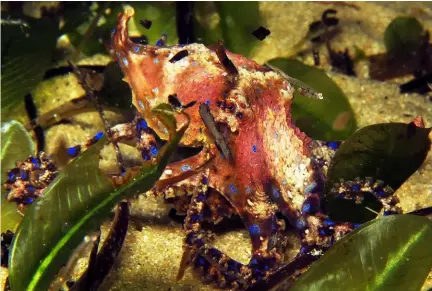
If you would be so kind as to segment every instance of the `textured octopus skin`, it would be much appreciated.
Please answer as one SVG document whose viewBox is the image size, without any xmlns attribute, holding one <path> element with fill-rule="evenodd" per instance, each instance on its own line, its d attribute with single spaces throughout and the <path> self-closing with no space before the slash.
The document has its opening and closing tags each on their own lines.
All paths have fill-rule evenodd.
<svg viewBox="0 0 432 291">
<path fill-rule="evenodd" d="M 305 253 L 318 257 L 336 241 L 358 226 L 350 223 L 332 222 L 320 209 L 322 193 L 328 166 L 335 152 L 334 147 L 324 142 L 314 141 L 293 124 L 290 111 L 294 90 L 291 78 L 272 68 L 260 65 L 242 56 L 225 51 L 221 44 L 213 48 L 198 44 L 168 47 L 135 44 L 128 38 L 127 23 L 133 15 L 133 10 L 128 10 L 119 16 L 117 26 L 112 35 L 112 49 L 132 90 L 134 105 L 150 127 L 163 139 L 167 139 L 167 132 L 162 125 L 151 113 L 151 109 L 161 103 L 168 103 L 174 95 L 179 104 L 200 104 L 196 106 L 183 106 L 184 111 L 191 117 L 191 123 L 180 144 L 190 147 L 204 147 L 199 154 L 168 166 L 162 179 L 152 191 L 157 195 L 168 189 L 175 192 L 175 186 L 194 187 L 192 200 L 188 209 L 184 227 L 186 234 L 184 252 L 178 278 L 183 274 L 185 263 L 193 263 L 224 286 L 244 288 L 274 273 L 282 262 L 281 251 L 285 243 L 283 222 L 275 215 L 280 212 L 288 223 L 298 231 L 302 245 L 298 257 Z M 239 215 L 248 229 L 252 240 L 252 257 L 248 265 L 242 265 L 210 245 L 208 237 L 201 228 L 205 203 L 210 203 L 214 220 L 233 211 Z M 393 195 L 393 190 L 379 181 L 366 177 L 334 185 L 330 192 L 344 199 L 361 201 L 365 192 L 373 193 L 383 204 L 384 214 L 401 213 L 397 197 Z M 213 127 L 207 123 L 201 111 L 204 106 L 215 123 Z M 220 138 L 214 132 L 222 136 L 225 149 L 221 149 Z M 421 118 L 414 125 L 425 127 Z M 215 192 L 225 199 L 214 199 Z M 184 122 L 179 114 L 177 123 Z M 224 208 L 221 214 L 217 214 L 219 207 Z"/>
<path fill-rule="evenodd" d="M 134 105 L 150 126 L 160 137 L 166 139 L 168 135 L 159 121 L 149 111 L 160 103 L 168 103 L 168 96 L 175 94 L 182 104 L 194 102 L 207 104 L 213 117 L 224 135 L 232 156 L 230 160 L 217 151 L 212 136 L 203 122 L 197 105 L 184 110 L 191 118 L 191 123 L 180 143 L 191 147 L 204 146 L 203 152 L 187 161 L 181 161 L 169 168 L 164 177 L 169 178 L 181 173 L 178 169 L 186 166 L 195 169 L 210 161 L 206 183 L 225 197 L 243 220 L 251 235 L 254 260 L 274 259 L 267 268 L 275 266 L 282 258 L 275 252 L 274 239 L 281 228 L 275 213 L 281 212 L 289 222 L 299 230 L 304 241 L 313 245 L 319 242 L 318 226 L 322 225 L 322 218 L 312 216 L 320 212 L 318 192 L 322 190 L 325 171 L 312 153 L 314 142 L 292 123 L 290 108 L 293 98 L 294 88 L 283 76 L 269 68 L 260 65 L 240 55 L 225 52 L 239 73 L 234 75 L 226 69 L 216 51 L 201 44 L 167 47 L 135 44 L 128 38 L 127 23 L 134 13 L 130 9 L 119 15 L 117 26 L 112 35 L 112 49 L 132 90 Z M 173 62 L 173 56 L 186 50 L 188 55 Z M 341 235 L 352 229 L 348 226 L 342 225 Z M 178 117 L 177 123 L 185 122 Z"/>
</svg>

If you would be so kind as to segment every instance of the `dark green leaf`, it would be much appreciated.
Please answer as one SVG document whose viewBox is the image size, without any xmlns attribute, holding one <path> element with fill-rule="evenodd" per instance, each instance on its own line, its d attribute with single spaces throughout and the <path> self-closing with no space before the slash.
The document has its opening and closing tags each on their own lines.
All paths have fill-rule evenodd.
<svg viewBox="0 0 432 291">
<path fill-rule="evenodd" d="M 25 160 L 30 155 L 35 154 L 35 146 L 29 134 L 21 124 L 15 121 L 11 121 L 3 124 L 1 130 L 1 180 L 4 181 L 7 179 L 6 174 L 8 170 L 16 167 L 16 162 Z M 7 230 L 15 231 L 16 228 L 22 217 L 17 211 L 16 203 L 10 203 L 6 201 L 5 192 L 2 186 L 1 197 L 1 217 L 2 221 L 1 226 L 1 232 L 5 232 Z"/>
<path fill-rule="evenodd" d="M 424 42 L 425 38 L 425 32 L 420 22 L 416 18 L 412 17 L 398 17 L 391 22 L 386 29 L 384 36 L 384 42 L 388 53 L 396 55 L 401 54 L 405 54 L 417 50 L 421 47 Z"/>
<path fill-rule="evenodd" d="M 394 215 L 369 222 L 340 240 L 299 279 L 291 290 L 317 290 L 321 291 L 330 290 L 396 290 L 419 291 L 432 267 L 432 249 L 430 245 L 432 238 L 432 222 L 426 218 L 409 215 Z"/>
<path fill-rule="evenodd" d="M 92 15 L 91 6 L 91 2 L 72 1 L 70 2 L 61 2 L 62 8 L 64 11 L 63 16 L 64 24 L 60 31 L 64 34 L 70 33 L 78 28 L 79 26 L 88 21 L 88 20 Z"/>
<path fill-rule="evenodd" d="M 216 7 L 220 17 L 220 24 L 225 47 L 230 51 L 234 53 L 240 54 L 246 57 L 249 57 L 252 51 L 253 47 L 260 43 L 251 33 L 258 28 L 260 24 L 260 19 L 258 2 L 246 2 L 224 1 L 221 2 L 215 2 Z"/>
<path fill-rule="evenodd" d="M 300 94 L 296 92 L 292 107 L 293 120 L 298 127 L 307 134 L 315 139 L 328 140 L 343 140 L 350 136 L 356 129 L 356 123 L 352 109 L 345 95 L 339 87 L 328 77 L 324 71 L 316 68 L 307 66 L 300 62 L 295 60 L 281 58 L 269 61 L 270 65 L 277 67 L 291 77 L 295 78 L 309 85 L 318 92 L 323 94 L 324 100 L 318 100 L 301 96 Z"/>
<path fill-rule="evenodd" d="M 131 108 L 132 104 L 132 93 L 128 83 L 123 81 L 123 74 L 117 62 L 110 62 L 107 66 L 104 72 L 104 78 L 103 87 L 100 93 L 101 100 L 104 104 L 109 106 L 113 106 L 117 108 Z"/>
<path fill-rule="evenodd" d="M 13 290 L 46 290 L 54 276 L 73 250 L 82 240 L 85 234 L 98 228 L 102 222 L 109 214 L 115 205 L 125 198 L 144 192 L 152 187 L 162 174 L 171 154 L 177 145 L 187 127 L 186 123 L 160 151 L 154 163 L 149 162 L 142 167 L 139 175 L 128 184 L 113 191 L 110 180 L 102 175 L 98 168 L 98 153 L 106 139 L 102 138 L 99 142 L 70 163 L 66 168 L 46 190 L 43 196 L 30 207 L 17 232 L 13 243 L 10 260 L 10 283 Z"/>
<path fill-rule="evenodd" d="M 2 104 L 1 106 L 2 114 L 13 108 L 18 104 L 24 101 L 24 96 L 28 93 L 41 81 L 46 70 L 50 67 L 54 50 L 56 45 L 56 41 L 59 34 L 58 23 L 48 19 L 35 19 L 27 17 L 19 19 L 15 19 L 2 15 L 2 19 L 1 28 L 2 32 L 1 41 L 2 52 L 1 63 L 1 86 Z"/>
<path fill-rule="evenodd" d="M 341 145 L 331 163 L 328 172 L 328 177 L 326 183 L 326 198 L 331 198 L 327 194 L 334 184 L 341 179 L 348 180 L 353 180 L 358 177 L 363 179 L 367 177 L 372 177 L 383 181 L 395 190 L 401 186 L 419 167 L 423 162 L 430 148 L 431 142 L 428 136 L 431 129 L 417 127 L 412 123 L 408 124 L 398 123 L 390 123 L 388 124 L 379 124 L 368 126 L 359 130 Z M 339 220 L 335 215 L 340 215 L 337 210 L 341 208 L 337 199 L 329 201 L 329 211 L 333 218 Z M 365 205 L 359 204 L 349 211 L 350 215 L 355 215 L 357 211 L 364 211 Z M 353 201 L 345 201 L 344 206 L 344 212 L 346 213 L 347 204 Z"/>
</svg>

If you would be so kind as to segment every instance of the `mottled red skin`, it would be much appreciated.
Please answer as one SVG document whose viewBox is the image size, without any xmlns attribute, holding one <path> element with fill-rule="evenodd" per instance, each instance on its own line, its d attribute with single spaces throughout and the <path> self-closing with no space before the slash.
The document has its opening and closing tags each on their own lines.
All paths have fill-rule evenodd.
<svg viewBox="0 0 432 291">
<path fill-rule="evenodd" d="M 127 37 L 127 22 L 134 12 L 126 11 L 125 15 L 119 15 L 117 28 L 113 35 L 112 47 L 133 93 L 133 103 L 142 115 L 161 138 L 167 138 L 167 134 L 162 125 L 151 113 L 150 109 L 160 103 L 168 103 L 169 94 L 176 94 L 183 105 L 196 100 L 197 105 L 184 110 L 191 118 L 191 123 L 181 142 L 184 146 L 204 146 L 204 150 L 196 156 L 169 166 L 170 173 L 164 176 L 170 178 L 182 174 L 181 167 L 187 164 L 196 174 L 204 164 L 209 168 L 208 185 L 224 196 L 235 209 L 251 232 L 253 254 L 262 257 L 270 256 L 271 249 L 270 238 L 280 229 L 275 213 L 281 211 L 292 225 L 305 224 L 309 222 L 302 213 L 302 206 L 305 199 L 306 187 L 321 184 L 323 174 L 312 165 L 311 158 L 311 139 L 299 130 L 291 121 L 290 107 L 293 96 L 293 88 L 283 76 L 240 55 L 227 52 L 227 56 L 238 70 L 239 75 L 229 75 L 214 51 L 199 44 L 169 47 L 146 46 L 135 44 Z M 203 122 L 199 112 L 199 103 L 209 103 L 210 111 L 217 123 L 225 125 L 225 137 L 233 158 L 232 162 L 224 158 L 216 148 L 213 138 Z M 189 55 L 173 64 L 169 61 L 175 54 L 186 49 Z M 258 233 L 252 231 L 253 227 L 258 228 Z M 235 105 L 230 109 L 223 105 Z"/>
</svg>

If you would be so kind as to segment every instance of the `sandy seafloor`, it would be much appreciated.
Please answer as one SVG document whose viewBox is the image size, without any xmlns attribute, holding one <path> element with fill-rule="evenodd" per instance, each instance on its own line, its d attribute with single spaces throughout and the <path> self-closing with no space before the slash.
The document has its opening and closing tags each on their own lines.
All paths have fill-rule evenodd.
<svg viewBox="0 0 432 291">
<path fill-rule="evenodd" d="M 254 59 L 261 63 L 276 57 L 284 56 L 287 50 L 300 40 L 306 32 L 309 24 L 314 20 L 320 19 L 322 13 L 325 9 L 334 8 L 338 11 L 337 17 L 341 20 L 342 32 L 332 43 L 334 50 L 353 49 L 354 43 L 368 55 L 384 52 L 383 34 L 388 24 L 397 16 L 410 15 L 417 17 L 428 30 L 432 33 L 432 4 L 424 2 L 354 2 L 360 9 L 330 3 L 296 2 L 260 2 L 260 9 L 266 21 L 265 26 L 271 30 L 271 35 L 254 52 Z M 133 204 L 132 214 L 136 223 L 131 223 L 123 248 L 113 269 L 100 289 L 105 291 L 112 290 L 130 291 L 135 290 L 217 290 L 214 285 L 202 284 L 189 269 L 181 282 L 175 282 L 182 251 L 183 234 L 181 224 L 172 221 L 167 215 L 169 207 L 152 198 L 139 197 Z M 354 78 L 331 72 L 327 73 L 346 94 L 352 106 L 359 128 L 372 124 L 386 122 L 410 122 L 418 113 L 422 115 L 427 126 L 432 126 L 432 104 L 424 95 L 410 94 L 400 94 L 397 82 L 391 81 L 385 83 L 366 79 L 368 75 L 366 63 L 359 63 L 356 69 L 360 77 Z M 432 156 L 430 152 L 426 161 L 416 173 L 397 191 L 404 211 L 411 211 L 432 204 Z M 97 115 L 86 113 L 76 117 L 80 125 L 59 125 L 47 131 L 47 152 L 53 151 L 54 141 L 61 136 L 69 147 L 81 143 L 102 127 Z M 37 104 L 43 113 L 65 101 L 84 94 L 81 89 L 76 89 L 76 81 L 72 75 L 44 83 L 34 93 Z M 250 253 L 250 242 L 246 230 L 234 230 L 216 238 L 215 245 L 239 261 L 247 263 Z M 325 50 L 321 50 L 322 68 L 328 69 Z M 432 287 L 432 273 L 422 289 L 427 290 Z M 114 113 L 108 113 L 112 121 L 121 122 L 122 118 Z M 294 255 L 298 249 L 296 240 L 293 235 L 293 248 L 289 255 Z M 53 95 L 49 103 L 43 101 L 41 96 Z M 307 56 L 305 62 L 312 65 L 312 56 Z M 109 222 L 103 226 L 103 236 L 108 229 Z M 112 151 L 107 149 L 105 157 L 112 157 Z M 113 161 L 105 160 L 101 166 L 107 166 Z M 123 146 L 126 151 L 133 153 L 131 147 Z M 101 57 L 103 63 L 107 58 Z M 3 268 L 2 277 L 6 274 Z M 87 63 L 94 62 L 94 58 Z"/>
</svg>

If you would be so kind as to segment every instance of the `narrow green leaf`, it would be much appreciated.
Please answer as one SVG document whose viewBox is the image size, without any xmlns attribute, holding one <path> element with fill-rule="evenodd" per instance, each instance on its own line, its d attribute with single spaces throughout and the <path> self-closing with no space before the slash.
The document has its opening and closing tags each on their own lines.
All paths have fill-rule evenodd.
<svg viewBox="0 0 432 291">
<path fill-rule="evenodd" d="M 169 160 L 171 154 L 181 138 L 188 125 L 186 123 L 160 151 L 154 163 L 149 162 L 142 167 L 139 175 L 128 184 L 114 191 L 108 178 L 102 175 L 98 168 L 98 153 L 104 142 L 104 138 L 65 167 L 66 168 L 48 188 L 41 199 L 37 201 L 30 207 L 17 232 L 13 242 L 10 260 L 10 283 L 13 291 L 28 290 L 46 290 L 54 276 L 61 266 L 87 233 L 96 229 L 109 214 L 115 205 L 124 199 L 146 191 L 151 188 L 161 175 Z"/>
<path fill-rule="evenodd" d="M 35 146 L 33 141 L 28 133 L 20 123 L 15 121 L 11 121 L 2 124 L 1 131 L 1 180 L 4 181 L 7 179 L 6 175 L 7 171 L 15 167 L 17 161 L 25 160 L 30 155 L 35 154 Z M 16 203 L 10 203 L 6 201 L 6 192 L 2 186 L 1 195 L 1 232 L 5 232 L 7 230 L 15 231 L 15 230 L 22 218 L 22 217 L 17 211 Z"/>
<path fill-rule="evenodd" d="M 432 267 L 432 249 L 430 245 L 432 238 L 432 222 L 426 218 L 412 215 L 393 215 L 369 222 L 340 240 L 301 277 L 296 283 L 292 290 L 317 290 L 321 291 L 332 290 L 357 290 L 361 291 L 368 290 L 392 290 L 419 291 Z"/>
<path fill-rule="evenodd" d="M 420 166 L 426 157 L 431 145 L 431 141 L 428 136 L 431 130 L 430 128 L 424 128 L 416 127 L 413 123 L 409 124 L 397 123 L 389 123 L 387 124 L 377 124 L 365 127 L 359 130 L 341 145 L 331 163 L 328 172 L 328 177 L 326 183 L 326 198 L 329 199 L 328 193 L 332 186 L 341 179 L 348 180 L 353 180 L 358 177 L 363 179 L 366 177 L 372 177 L 383 181 L 395 190 L 399 188 Z M 373 216 L 364 219 L 370 219 L 376 216 L 370 211 L 365 212 L 365 205 L 361 204 L 356 204 L 352 201 L 345 201 L 342 214 L 339 199 L 330 199 L 327 204 L 329 213 L 335 220 L 348 220 L 352 221 L 352 217 L 362 217 L 366 212 Z M 346 207 L 350 207 L 349 216 L 347 217 Z"/>
<path fill-rule="evenodd" d="M 416 18 L 412 17 L 396 17 L 388 26 L 384 34 L 384 42 L 388 53 L 395 55 L 406 54 L 418 50 L 423 44 L 425 40 L 425 32 L 422 25 Z"/>
<path fill-rule="evenodd" d="M 1 92 L 2 98 L 1 107 L 2 115 L 24 101 L 24 96 L 28 93 L 41 81 L 46 70 L 50 67 L 54 50 L 59 32 L 58 23 L 48 19 L 35 19 L 27 17 L 16 19 L 2 15 L 1 30 L 2 30 L 1 43 L 2 50 L 1 65 Z"/>
<path fill-rule="evenodd" d="M 296 60 L 286 59 L 281 58 L 269 61 L 270 65 L 277 67 L 288 75 L 301 81 L 315 89 L 318 92 L 323 94 L 324 100 L 318 100 L 302 96 L 296 92 L 292 107 L 293 120 L 298 127 L 307 134 L 315 139 L 328 140 L 343 140 L 350 136 L 356 129 L 356 123 L 352 109 L 344 93 L 326 74 L 323 70 L 308 66 Z"/>
</svg>

